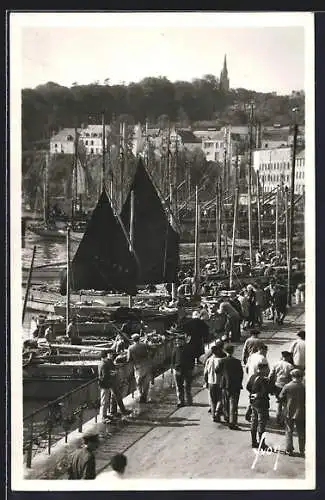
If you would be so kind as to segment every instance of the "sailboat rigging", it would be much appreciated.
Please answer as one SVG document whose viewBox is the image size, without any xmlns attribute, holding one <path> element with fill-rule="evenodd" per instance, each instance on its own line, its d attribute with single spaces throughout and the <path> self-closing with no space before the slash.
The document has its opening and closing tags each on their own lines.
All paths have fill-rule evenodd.
<svg viewBox="0 0 325 500">
<path fill-rule="evenodd" d="M 139 262 L 137 285 L 168 283 L 176 282 L 179 269 L 179 234 L 172 226 L 169 221 L 157 191 L 143 163 L 142 159 L 139 159 L 134 179 L 127 197 L 122 209 L 121 216 L 122 223 L 129 232 L 130 229 L 131 197 L 134 192 L 134 216 L 133 243 L 134 250 Z"/>
</svg>

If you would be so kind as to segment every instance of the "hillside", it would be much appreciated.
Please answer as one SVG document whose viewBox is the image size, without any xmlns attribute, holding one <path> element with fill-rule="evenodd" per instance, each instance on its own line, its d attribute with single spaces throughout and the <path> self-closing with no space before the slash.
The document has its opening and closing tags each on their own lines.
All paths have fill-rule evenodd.
<svg viewBox="0 0 325 500">
<path fill-rule="evenodd" d="M 304 97 L 278 96 L 273 93 L 262 93 L 244 89 L 233 89 L 228 92 L 220 90 L 218 80 L 212 75 L 206 75 L 202 78 L 195 79 L 190 82 L 184 81 L 171 82 L 165 77 L 156 78 L 148 77 L 139 82 L 126 85 L 110 85 L 107 79 L 103 85 L 97 82 L 87 85 L 74 84 L 69 88 L 52 82 L 30 89 L 22 89 L 22 127 L 23 149 L 33 149 L 39 145 L 43 148 L 43 141 L 48 141 L 52 134 L 64 127 L 71 127 L 85 123 L 100 123 L 100 114 L 105 109 L 105 118 L 108 123 L 115 118 L 121 117 L 130 124 L 138 122 L 144 123 L 147 118 L 151 125 L 157 125 L 168 117 L 170 121 L 184 127 L 203 121 L 220 126 L 227 123 L 238 125 L 247 123 L 248 116 L 244 106 L 254 99 L 256 120 L 265 125 L 279 124 L 288 125 L 292 120 L 292 107 L 299 107 L 299 123 L 304 124 Z"/>
</svg>

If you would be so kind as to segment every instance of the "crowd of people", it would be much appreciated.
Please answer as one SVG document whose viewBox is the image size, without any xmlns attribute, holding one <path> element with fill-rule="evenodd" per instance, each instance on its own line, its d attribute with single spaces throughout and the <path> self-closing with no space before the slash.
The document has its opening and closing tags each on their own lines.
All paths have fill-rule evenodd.
<svg viewBox="0 0 325 500">
<path fill-rule="evenodd" d="M 209 350 L 200 357 L 203 370 L 205 386 L 208 390 L 209 410 L 213 422 L 222 423 L 232 430 L 239 430 L 238 419 L 238 405 L 241 391 L 244 385 L 249 394 L 249 402 L 244 418 L 250 422 L 251 446 L 263 450 L 272 449 L 265 441 L 265 431 L 270 419 L 270 397 L 276 398 L 277 408 L 275 421 L 278 428 L 285 428 L 286 446 L 284 452 L 290 456 L 294 455 L 293 437 L 294 429 L 298 432 L 299 456 L 305 457 L 305 331 L 298 331 L 296 340 L 292 342 L 288 351 L 282 351 L 280 359 L 270 366 L 267 345 L 259 338 L 260 330 L 254 329 L 244 343 L 241 360 L 234 356 L 235 345 L 216 339 Z M 171 361 L 171 368 L 176 386 L 177 408 L 193 405 L 192 385 L 196 354 L 191 343 L 191 335 L 179 334 L 176 339 Z M 115 367 L 112 362 L 110 353 L 103 353 L 102 360 L 99 366 L 99 381 L 101 389 L 101 413 L 103 421 L 106 422 L 108 406 L 119 406 L 120 412 L 125 415 L 131 413 L 125 407 L 115 382 Z M 68 471 L 69 479 L 96 479 L 95 451 L 99 444 L 99 436 L 95 433 L 86 433 L 84 437 L 84 446 L 74 452 Z M 150 355 L 145 344 L 141 342 L 140 336 L 136 333 L 128 352 L 128 358 L 133 364 L 141 402 L 147 402 L 148 391 L 150 382 Z M 113 456 L 110 462 L 111 470 L 99 475 L 97 479 L 108 480 L 123 479 L 128 459 L 122 453 Z"/>
</svg>

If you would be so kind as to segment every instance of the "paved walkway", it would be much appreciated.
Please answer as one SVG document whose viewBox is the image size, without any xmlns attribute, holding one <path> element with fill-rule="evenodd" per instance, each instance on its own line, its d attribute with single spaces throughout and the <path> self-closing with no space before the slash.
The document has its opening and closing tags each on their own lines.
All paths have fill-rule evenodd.
<svg viewBox="0 0 325 500">
<path fill-rule="evenodd" d="M 252 470 L 254 453 L 250 446 L 249 424 L 244 418 L 248 400 L 246 389 L 242 391 L 239 406 L 239 424 L 242 431 L 232 431 L 222 424 L 214 423 L 208 413 L 208 395 L 206 390 L 202 388 L 203 380 L 202 371 L 196 379 L 194 389 L 197 393 L 194 398 L 194 406 L 174 410 L 166 419 L 163 405 L 154 412 L 160 414 L 159 419 L 155 421 L 151 420 L 151 429 L 147 429 L 141 437 L 141 424 L 139 439 L 126 450 L 121 445 L 116 451 L 124 451 L 128 459 L 127 478 L 168 478 L 172 479 L 209 478 L 296 478 L 303 479 L 305 472 L 305 460 L 279 454 L 276 470 L 274 466 L 277 455 L 263 456 Z M 280 358 L 280 354 L 296 337 L 296 332 L 304 326 L 304 313 L 302 308 L 294 308 L 287 318 L 286 324 L 276 331 L 270 322 L 261 336 L 269 346 L 268 358 L 271 365 Z M 284 431 L 274 424 L 275 414 L 275 398 L 271 397 L 271 421 L 269 422 L 267 443 L 284 448 Z M 99 473 L 104 461 L 108 459 L 107 454 L 104 458 L 102 450 L 98 457 L 98 465 Z M 240 357 L 242 346 L 236 346 L 236 355 Z M 169 395 L 172 399 L 176 402 L 175 395 Z"/>
<path fill-rule="evenodd" d="M 127 477 L 136 479 L 145 478 L 155 479 L 160 478 L 183 479 L 227 478 L 304 478 L 305 468 L 305 459 L 279 455 L 276 470 L 273 469 L 277 454 L 261 457 L 253 470 L 254 453 L 250 446 L 249 424 L 244 418 L 248 400 L 247 390 L 242 390 L 239 405 L 239 424 L 242 431 L 232 431 L 222 424 L 214 423 L 208 413 L 208 392 L 203 387 L 203 367 L 195 367 L 196 375 L 193 386 L 194 406 L 176 409 L 176 398 L 173 380 L 169 371 L 156 379 L 150 395 L 152 399 L 151 404 L 142 405 L 128 396 L 126 406 L 133 409 L 133 415 L 125 421 L 120 421 L 115 424 L 96 424 L 102 441 L 97 453 L 97 473 L 101 472 L 108 468 L 110 457 L 117 452 L 124 452 L 128 459 Z M 283 326 L 277 327 L 267 321 L 260 337 L 269 345 L 268 357 L 271 365 L 280 358 L 280 354 L 296 337 L 297 330 L 304 328 L 304 307 L 295 305 L 289 313 Z M 284 431 L 274 423 L 275 398 L 272 397 L 267 443 L 284 448 Z M 50 473 L 42 474 L 38 479 L 66 479 L 66 466 L 71 452 L 67 452 L 59 467 L 53 467 Z M 236 345 L 235 355 L 240 359 L 243 343 Z"/>
</svg>

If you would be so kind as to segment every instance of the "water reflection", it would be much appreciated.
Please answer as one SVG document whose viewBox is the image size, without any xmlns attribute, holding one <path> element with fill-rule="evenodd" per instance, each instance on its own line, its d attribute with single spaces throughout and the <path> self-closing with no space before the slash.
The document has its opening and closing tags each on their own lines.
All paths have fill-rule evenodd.
<svg viewBox="0 0 325 500">
<path fill-rule="evenodd" d="M 22 266 L 26 267 L 30 266 L 34 245 L 36 245 L 36 252 L 34 264 L 36 266 L 46 264 L 52 264 L 58 262 L 62 262 L 66 260 L 66 244 L 64 241 L 56 242 L 44 240 L 33 233 L 27 230 L 25 241 L 25 248 L 22 249 Z M 78 242 L 71 240 L 71 258 L 75 253 L 78 246 Z"/>
</svg>

